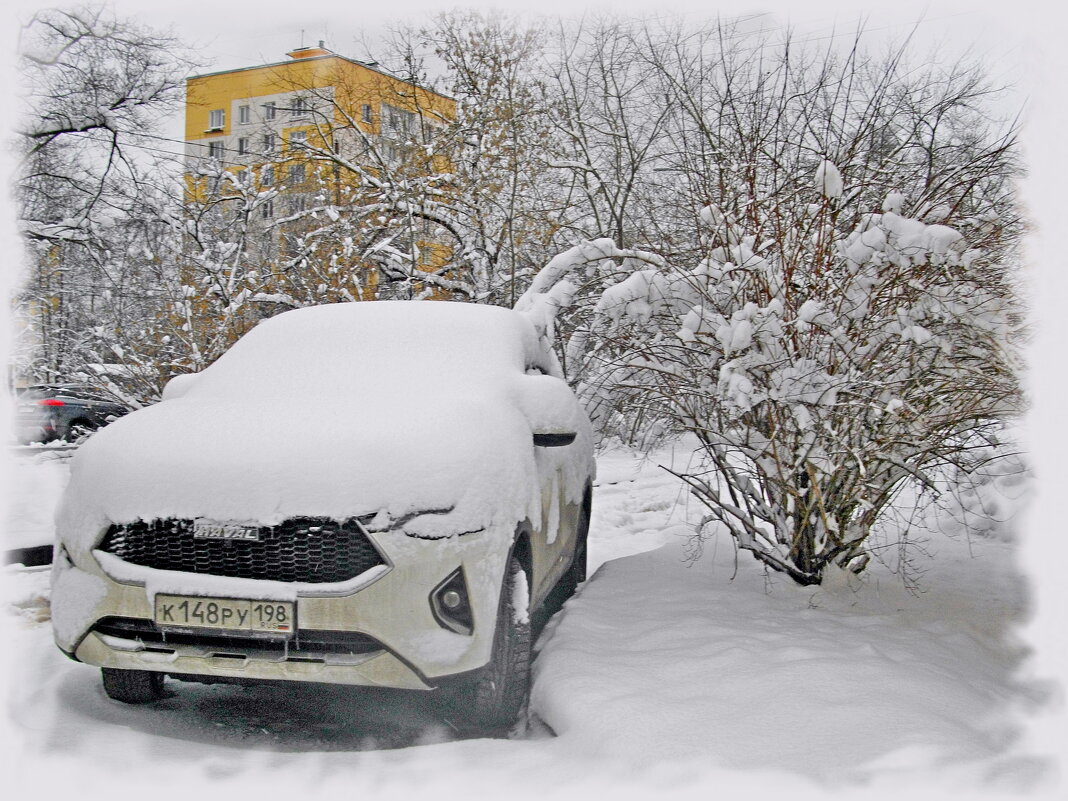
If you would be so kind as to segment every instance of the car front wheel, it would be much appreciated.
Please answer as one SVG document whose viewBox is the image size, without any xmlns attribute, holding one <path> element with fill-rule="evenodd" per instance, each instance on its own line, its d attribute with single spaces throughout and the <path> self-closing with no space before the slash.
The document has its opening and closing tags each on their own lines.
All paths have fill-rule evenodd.
<svg viewBox="0 0 1068 801">
<path fill-rule="evenodd" d="M 465 725 L 485 731 L 507 729 L 515 723 L 526 706 L 529 692 L 531 656 L 531 629 L 529 615 L 529 595 L 526 575 L 517 559 L 512 557 L 509 563 L 498 613 L 491 661 L 459 700 Z"/>
<path fill-rule="evenodd" d="M 160 699 L 163 695 L 164 673 L 141 670 L 128 670 L 109 668 L 101 668 L 104 691 L 110 698 L 127 704 L 145 704 Z"/>
</svg>

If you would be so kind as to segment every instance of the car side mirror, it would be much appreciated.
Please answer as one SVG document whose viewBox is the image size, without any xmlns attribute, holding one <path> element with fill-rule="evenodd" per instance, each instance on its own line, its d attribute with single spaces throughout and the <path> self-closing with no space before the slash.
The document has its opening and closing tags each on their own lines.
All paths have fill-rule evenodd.
<svg viewBox="0 0 1068 801">
<path fill-rule="evenodd" d="M 561 447 L 569 445 L 573 443 L 577 436 L 576 432 L 551 433 L 535 432 L 533 435 L 533 442 L 536 447 Z"/>
<path fill-rule="evenodd" d="M 572 391 L 564 380 L 550 375 L 526 375 L 518 377 L 517 390 L 519 405 L 531 427 L 534 445 L 538 447 L 563 447 L 571 444 L 575 441 L 580 424 L 579 407 Z"/>
</svg>

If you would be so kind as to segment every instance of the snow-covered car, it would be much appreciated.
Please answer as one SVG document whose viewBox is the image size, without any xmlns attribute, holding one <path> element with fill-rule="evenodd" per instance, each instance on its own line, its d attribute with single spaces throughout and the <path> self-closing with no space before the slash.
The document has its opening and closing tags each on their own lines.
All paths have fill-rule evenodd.
<svg viewBox="0 0 1068 801">
<path fill-rule="evenodd" d="M 161 697 L 164 676 L 203 681 L 293 680 L 454 692 L 473 726 L 505 726 L 518 717 L 530 682 L 531 619 L 552 598 L 569 595 L 584 578 L 594 464 L 590 422 L 566 383 L 549 343 L 522 313 L 496 307 L 431 301 L 347 303 L 289 311 L 258 325 L 206 370 L 169 384 L 161 402 L 120 419 L 86 442 L 72 460 L 70 481 L 57 514 L 57 550 L 53 564 L 52 617 L 56 644 L 73 659 L 102 667 L 104 688 L 113 699 L 137 704 Z"/>
<path fill-rule="evenodd" d="M 77 384 L 40 384 L 17 390 L 16 428 L 18 440 L 24 444 L 57 440 L 73 442 L 130 412 L 130 407 L 101 391 L 89 386 Z"/>
</svg>

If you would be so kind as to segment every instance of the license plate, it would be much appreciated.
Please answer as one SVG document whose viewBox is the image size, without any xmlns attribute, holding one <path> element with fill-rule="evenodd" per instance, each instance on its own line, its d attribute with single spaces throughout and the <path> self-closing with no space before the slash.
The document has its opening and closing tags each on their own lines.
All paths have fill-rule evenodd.
<svg viewBox="0 0 1068 801">
<path fill-rule="evenodd" d="M 296 628 L 295 603 L 291 601 L 257 600 L 164 595 L 156 595 L 154 614 L 157 626 L 165 630 L 211 630 L 229 632 L 242 632 L 257 636 L 287 637 L 292 635 Z"/>
</svg>

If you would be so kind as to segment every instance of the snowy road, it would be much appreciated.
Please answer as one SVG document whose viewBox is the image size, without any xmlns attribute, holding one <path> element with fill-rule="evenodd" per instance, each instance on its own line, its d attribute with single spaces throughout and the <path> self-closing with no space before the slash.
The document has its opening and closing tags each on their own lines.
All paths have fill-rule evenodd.
<svg viewBox="0 0 1068 801">
<path fill-rule="evenodd" d="M 538 644 L 530 731 L 508 739 L 462 738 L 449 725 L 449 709 L 422 696 L 336 687 L 274 686 L 246 688 L 167 681 L 171 696 L 144 708 L 122 706 L 104 697 L 97 670 L 68 661 L 50 644 L 47 571 L 8 569 L 4 583 L 10 626 L 9 705 L 14 743 L 9 781 L 22 788 L 68 781 L 87 792 L 119 789 L 121 797 L 152 788 L 154 796 L 177 797 L 210 781 L 212 793 L 255 791 L 263 797 L 287 797 L 310 790 L 384 798 L 535 797 L 552 791 L 572 798 L 611 792 L 695 798 L 713 787 L 823 795 L 831 789 L 943 794 L 948 790 L 1020 790 L 1049 781 L 1042 754 L 1026 750 L 1019 738 L 1021 720 L 1047 704 L 1049 688 L 1017 675 L 1026 655 L 1014 632 L 1026 611 L 1026 589 L 1014 565 L 1011 514 L 983 539 L 912 534 L 934 557 L 920 557 L 923 593 L 909 593 L 886 564 L 875 565 L 863 586 L 852 589 L 836 578 L 820 589 L 796 587 L 735 555 L 729 541 L 712 542 L 693 566 L 684 559 L 691 521 L 701 516 L 658 464 L 687 458 L 684 450 L 645 461 L 621 451 L 601 456 L 591 532 L 591 568 L 602 567 L 549 625 Z M 13 477 L 25 490 L 9 511 L 9 529 L 27 537 L 50 530 L 44 515 L 65 479 L 60 462 L 40 457 L 18 461 Z"/>
</svg>

